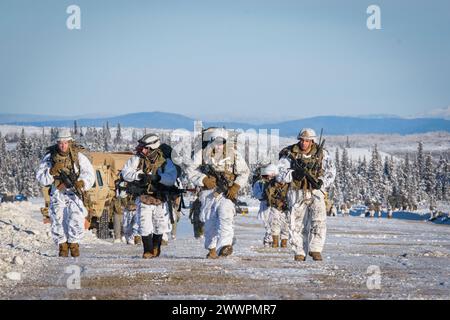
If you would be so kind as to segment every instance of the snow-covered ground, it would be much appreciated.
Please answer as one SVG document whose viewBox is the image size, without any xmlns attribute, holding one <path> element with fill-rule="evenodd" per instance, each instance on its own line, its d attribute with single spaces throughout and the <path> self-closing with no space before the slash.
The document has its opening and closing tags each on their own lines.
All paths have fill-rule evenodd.
<svg viewBox="0 0 450 320">
<path fill-rule="evenodd" d="M 43 204 L 43 199 L 34 199 L 30 202 L 12 203 L 4 203 L 0 204 L 0 297 L 4 297 L 9 292 L 10 288 L 20 281 L 36 275 L 35 271 L 52 262 L 55 256 L 55 246 L 51 240 L 49 224 L 43 224 L 40 208 Z M 84 244 L 101 243 L 105 242 L 98 239 L 91 233 L 86 233 L 84 240 Z"/>
<path fill-rule="evenodd" d="M 431 223 L 425 219 L 409 220 L 401 218 L 408 213 L 394 213 L 394 219 L 358 217 L 359 211 L 354 211 L 350 217 L 333 217 L 328 219 L 328 233 L 323 262 L 314 262 L 310 259 L 303 263 L 295 262 L 289 249 L 275 249 L 262 247 L 263 227 L 256 218 L 257 202 L 250 201 L 250 214 L 236 217 L 236 242 L 234 255 L 226 259 L 207 260 L 201 240 L 194 239 L 190 223 L 186 215 L 182 217 L 178 229 L 177 239 L 164 247 L 160 259 L 141 260 L 141 247 L 98 240 L 89 234 L 81 246 L 81 258 L 58 258 L 56 247 L 49 238 L 49 225 L 42 224 L 39 210 L 41 199 L 31 202 L 0 205 L 0 299 L 11 299 L 216 299 L 416 299 L 450 299 L 450 226 Z M 79 290 L 76 276 L 80 273 Z M 19 275 L 21 280 L 12 280 Z"/>
</svg>

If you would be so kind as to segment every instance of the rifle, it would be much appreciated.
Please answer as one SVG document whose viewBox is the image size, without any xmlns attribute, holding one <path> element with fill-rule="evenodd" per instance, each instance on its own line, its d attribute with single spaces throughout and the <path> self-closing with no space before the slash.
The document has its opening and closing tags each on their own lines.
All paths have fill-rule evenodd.
<svg viewBox="0 0 450 320">
<path fill-rule="evenodd" d="M 180 204 L 177 211 L 181 211 L 182 208 L 186 208 L 185 205 L 184 201 L 183 194 L 187 192 L 195 192 L 195 189 L 180 189 L 174 186 L 165 186 L 161 184 L 159 184 L 155 191 L 161 193 L 167 202 L 168 204 L 169 212 L 169 216 L 171 224 L 175 224 L 175 220 L 173 210 L 173 206 L 172 204 L 174 200 L 173 196 L 177 196 L 180 195 L 181 197 Z"/>
<path fill-rule="evenodd" d="M 61 170 L 58 177 L 60 181 L 64 184 L 67 189 L 72 189 L 77 196 L 83 201 L 84 201 L 84 196 L 82 191 L 77 188 L 76 187 L 76 182 L 78 178 L 76 174 L 72 172 L 68 174 L 64 171 Z"/>
<path fill-rule="evenodd" d="M 158 183 L 156 186 L 152 186 L 152 193 L 160 194 L 168 204 L 169 210 L 169 217 L 172 225 L 175 221 L 173 214 L 173 205 L 172 207 L 173 196 L 181 195 L 180 208 L 179 206 L 178 211 L 181 211 L 181 208 L 185 208 L 183 194 L 187 192 L 195 192 L 195 189 L 180 189 L 174 186 L 166 186 L 162 184 Z M 126 191 L 134 197 L 138 197 L 145 194 L 149 192 L 149 185 L 143 183 L 139 181 L 135 181 L 127 184 Z"/>
<path fill-rule="evenodd" d="M 224 175 L 217 172 L 213 169 L 211 165 L 207 164 L 201 166 L 201 172 L 207 175 L 212 176 L 216 179 L 216 185 L 217 183 L 216 191 L 219 193 L 225 193 L 229 190 L 227 189 L 235 182 L 229 181 L 228 181 Z"/>
<path fill-rule="evenodd" d="M 301 175 L 305 177 L 309 184 L 315 189 L 320 190 L 324 195 L 324 193 L 321 189 L 318 180 L 311 175 L 303 163 L 297 159 L 296 159 L 291 155 L 293 154 L 289 154 L 289 158 L 291 161 L 291 166 L 294 171 L 299 171 Z"/>
</svg>

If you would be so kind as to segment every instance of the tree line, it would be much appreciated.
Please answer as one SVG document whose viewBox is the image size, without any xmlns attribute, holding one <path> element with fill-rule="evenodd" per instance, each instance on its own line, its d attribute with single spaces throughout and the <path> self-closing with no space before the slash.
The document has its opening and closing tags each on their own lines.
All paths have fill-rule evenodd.
<svg viewBox="0 0 450 320">
<path fill-rule="evenodd" d="M 349 155 L 349 144 L 335 149 L 334 153 L 337 175 L 334 184 L 329 191 L 329 198 L 337 205 L 344 203 L 357 203 L 378 202 L 385 206 L 389 205 L 399 207 L 406 206 L 410 208 L 426 204 L 435 205 L 437 201 L 448 201 L 450 197 L 450 168 L 448 160 L 445 155 L 441 155 L 439 159 L 433 159 L 431 155 L 423 151 L 423 144 L 419 141 L 417 151 L 407 154 L 402 158 L 391 156 L 382 158 L 376 144 L 373 148 L 369 158 L 363 157 L 355 161 Z M 35 175 L 40 159 L 44 156 L 46 148 L 52 144 L 58 133 L 58 128 L 51 128 L 49 132 L 44 132 L 27 137 L 23 128 L 20 134 L 15 133 L 4 136 L 0 135 L 0 193 L 16 194 L 20 193 L 32 197 L 40 195 L 40 189 L 35 179 Z M 139 137 L 143 133 L 133 130 L 131 139 L 124 139 L 121 126 L 118 124 L 113 137 L 108 122 L 101 128 L 79 127 L 75 121 L 71 131 L 76 141 L 91 151 L 109 152 L 118 151 L 132 151 Z M 163 142 L 170 139 L 165 132 L 158 132 Z M 256 166 L 250 166 L 256 171 Z"/>
</svg>

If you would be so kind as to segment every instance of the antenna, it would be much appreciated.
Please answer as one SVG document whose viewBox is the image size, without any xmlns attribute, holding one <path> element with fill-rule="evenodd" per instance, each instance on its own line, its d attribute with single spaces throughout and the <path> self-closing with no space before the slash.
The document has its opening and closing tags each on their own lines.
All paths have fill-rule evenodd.
<svg viewBox="0 0 450 320">
<path fill-rule="evenodd" d="M 318 146 L 319 145 L 320 146 L 322 142 L 323 128 L 321 128 L 320 137 Z"/>
</svg>

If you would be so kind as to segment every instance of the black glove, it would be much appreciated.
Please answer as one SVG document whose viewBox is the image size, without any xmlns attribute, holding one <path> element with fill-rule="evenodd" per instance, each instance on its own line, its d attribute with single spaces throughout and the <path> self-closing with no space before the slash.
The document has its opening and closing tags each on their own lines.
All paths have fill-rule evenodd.
<svg viewBox="0 0 450 320">
<path fill-rule="evenodd" d="M 149 175 L 150 179 L 152 183 L 158 183 L 161 179 L 161 177 L 160 176 L 156 174 L 151 174 L 153 175 Z"/>
<path fill-rule="evenodd" d="M 323 181 L 320 179 L 317 180 L 317 185 L 315 189 L 320 190 L 323 185 Z"/>
<path fill-rule="evenodd" d="M 294 170 L 292 173 L 292 178 L 295 180 L 300 180 L 304 177 L 303 173 L 299 170 Z"/>
<path fill-rule="evenodd" d="M 139 180 L 145 184 L 154 183 L 160 182 L 161 178 L 159 175 L 152 175 L 154 174 L 149 175 L 144 173 L 138 175 Z"/>
</svg>

